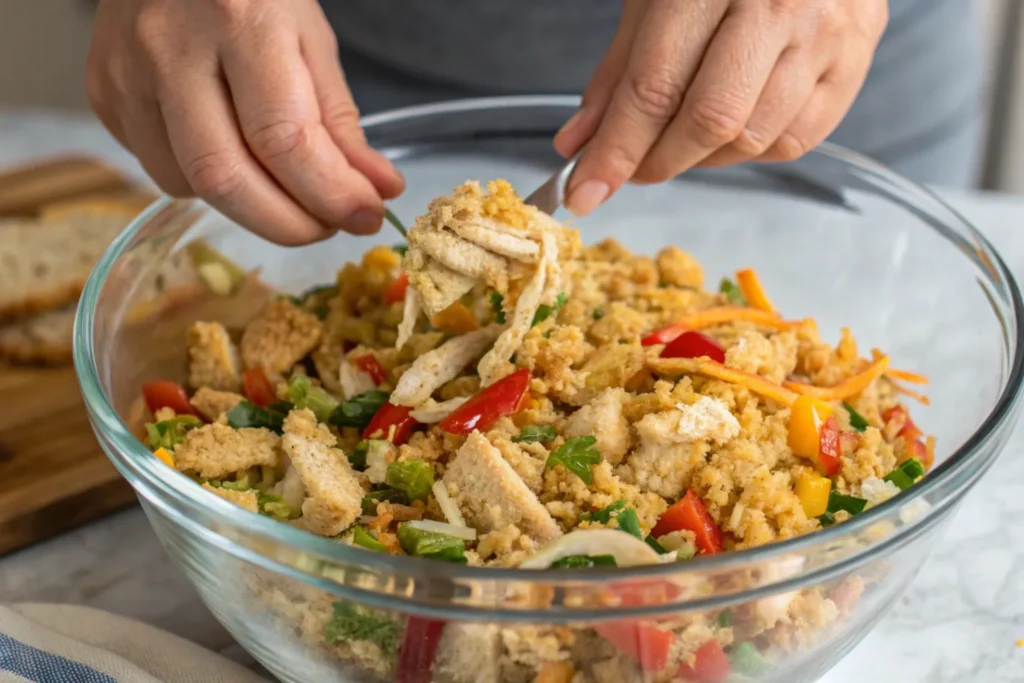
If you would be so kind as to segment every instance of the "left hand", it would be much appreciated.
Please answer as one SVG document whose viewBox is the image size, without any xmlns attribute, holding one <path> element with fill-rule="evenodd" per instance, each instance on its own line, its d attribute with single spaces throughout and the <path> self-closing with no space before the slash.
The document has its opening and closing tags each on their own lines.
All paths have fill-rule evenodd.
<svg viewBox="0 0 1024 683">
<path fill-rule="evenodd" d="M 589 213 L 629 180 L 640 183 L 663 182 L 695 166 L 720 166 L 748 160 L 777 161 L 797 159 L 827 138 L 849 110 L 867 75 L 874 54 L 888 20 L 888 0 L 626 0 L 617 34 L 583 95 L 582 107 L 554 138 L 557 151 L 567 157 L 588 145 L 570 181 L 567 207 L 579 216 Z"/>
</svg>

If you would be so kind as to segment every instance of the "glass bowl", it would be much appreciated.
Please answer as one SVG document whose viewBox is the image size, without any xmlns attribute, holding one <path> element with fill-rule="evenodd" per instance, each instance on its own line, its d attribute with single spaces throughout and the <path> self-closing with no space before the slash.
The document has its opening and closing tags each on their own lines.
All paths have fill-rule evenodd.
<svg viewBox="0 0 1024 683">
<path fill-rule="evenodd" d="M 771 664 L 758 680 L 794 683 L 819 679 L 881 619 L 921 568 L 959 502 L 1003 449 L 1018 410 L 1022 367 L 1020 292 L 1001 258 L 978 232 L 933 194 L 864 158 L 828 145 L 794 163 L 695 172 L 660 186 L 626 187 L 592 217 L 574 222 L 588 244 L 611 235 L 642 254 L 673 243 L 698 256 L 710 280 L 745 266 L 756 266 L 778 307 L 792 317 L 815 316 L 826 338 L 849 325 L 864 348 L 882 347 L 897 364 L 931 376 L 931 406 L 914 413 L 919 426 L 938 437 L 936 466 L 920 484 L 844 524 L 756 549 L 643 568 L 535 571 L 471 567 L 365 552 L 237 508 L 163 465 L 136 439 L 142 381 L 185 378 L 185 330 L 194 319 L 218 319 L 230 327 L 244 323 L 268 294 L 251 282 L 240 293 L 209 297 L 168 281 L 185 245 L 199 236 L 245 267 L 259 268 L 261 280 L 289 293 L 332 279 L 337 268 L 375 244 L 400 241 L 388 227 L 370 239 L 339 235 L 322 244 L 290 249 L 273 246 L 237 227 L 199 201 L 160 200 L 141 215 L 109 248 L 84 289 L 75 328 L 75 363 L 92 424 L 105 452 L 136 490 L 156 534 L 216 616 L 252 655 L 283 681 L 526 682 L 687 681 L 672 671 L 650 672 L 637 665 L 658 656 L 650 625 L 672 626 L 691 644 L 712 629 L 731 628 L 736 644 L 772 609 L 786 613 L 786 623 L 765 653 Z M 400 215 L 412 218 L 432 199 L 465 180 L 505 177 L 525 194 L 560 165 L 549 140 L 579 103 L 571 97 L 514 97 L 455 102 L 384 113 L 365 120 L 368 137 L 406 173 L 409 191 L 391 207 Z M 618 632 L 618 650 L 596 633 Z"/>
</svg>

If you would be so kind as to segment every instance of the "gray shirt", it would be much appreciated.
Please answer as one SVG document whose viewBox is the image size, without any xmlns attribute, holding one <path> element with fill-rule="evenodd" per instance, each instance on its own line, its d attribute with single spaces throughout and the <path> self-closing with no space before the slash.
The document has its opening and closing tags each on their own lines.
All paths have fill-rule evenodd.
<svg viewBox="0 0 1024 683">
<path fill-rule="evenodd" d="M 344 68 L 361 109 L 367 112 L 411 104 L 487 94 L 581 92 L 612 38 L 621 8 L 621 0 L 323 0 L 322 4 L 338 36 Z M 954 185 L 970 184 L 976 175 L 982 146 L 984 81 L 979 18 L 969 0 L 890 0 L 891 19 L 864 89 L 833 140 L 875 157 L 918 180 Z"/>
</svg>

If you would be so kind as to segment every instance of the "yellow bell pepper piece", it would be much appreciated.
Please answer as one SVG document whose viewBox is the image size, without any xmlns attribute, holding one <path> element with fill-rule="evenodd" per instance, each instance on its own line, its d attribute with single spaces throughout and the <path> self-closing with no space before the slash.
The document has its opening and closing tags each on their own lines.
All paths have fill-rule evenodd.
<svg viewBox="0 0 1024 683">
<path fill-rule="evenodd" d="M 380 271 L 391 271 L 399 266 L 401 259 L 400 255 L 391 248 L 383 245 L 377 245 L 363 255 L 362 266 Z"/>
<path fill-rule="evenodd" d="M 464 303 L 455 302 L 431 318 L 431 325 L 437 329 L 456 335 L 464 334 L 479 329 L 479 323 L 474 315 Z"/>
<path fill-rule="evenodd" d="M 821 425 L 834 413 L 832 405 L 814 397 L 804 395 L 796 398 L 792 404 L 788 427 L 788 444 L 795 455 L 817 463 L 819 453 Z"/>
<path fill-rule="evenodd" d="M 175 464 L 172 455 L 165 448 L 161 447 L 152 453 L 156 456 L 156 457 L 170 467 L 174 468 Z"/>
<path fill-rule="evenodd" d="M 798 476 L 795 488 L 795 492 L 799 499 L 802 507 L 808 517 L 818 517 L 827 511 L 832 482 L 828 478 L 807 472 L 803 472 Z"/>
</svg>

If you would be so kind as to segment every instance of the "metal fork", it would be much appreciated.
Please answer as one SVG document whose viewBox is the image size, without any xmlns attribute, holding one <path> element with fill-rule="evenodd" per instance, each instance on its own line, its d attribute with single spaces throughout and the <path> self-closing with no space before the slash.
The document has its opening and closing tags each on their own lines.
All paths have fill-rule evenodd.
<svg viewBox="0 0 1024 683">
<path fill-rule="evenodd" d="M 563 204 L 566 198 L 566 190 L 573 171 L 579 158 L 578 154 L 572 158 L 558 171 L 524 199 L 525 203 L 531 205 L 552 216 Z"/>
</svg>

